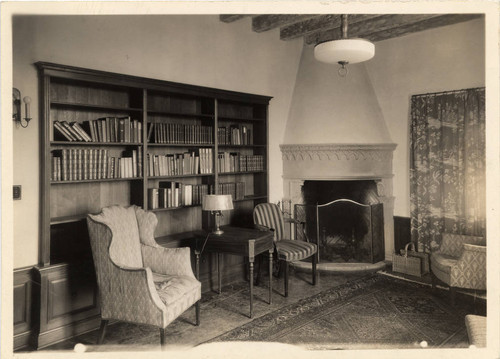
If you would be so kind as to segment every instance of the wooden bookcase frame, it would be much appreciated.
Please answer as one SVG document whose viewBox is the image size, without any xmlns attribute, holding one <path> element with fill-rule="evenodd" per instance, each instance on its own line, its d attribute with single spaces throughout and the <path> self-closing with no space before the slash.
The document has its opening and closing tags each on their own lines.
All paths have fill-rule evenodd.
<svg viewBox="0 0 500 359">
<path fill-rule="evenodd" d="M 217 193 L 218 184 L 227 180 L 242 179 L 252 185 L 247 196 L 243 200 L 235 201 L 235 211 L 231 223 L 242 224 L 237 220 L 243 212 L 246 222 L 251 218 L 251 210 L 256 204 L 269 201 L 268 165 L 269 161 L 268 140 L 268 107 L 271 97 L 178 83 L 44 62 L 36 62 L 39 76 L 40 112 L 40 161 L 41 165 L 40 186 L 40 245 L 39 264 L 36 268 L 39 285 L 40 307 L 35 310 L 40 317 L 38 340 L 34 347 L 43 347 L 66 336 L 74 318 L 78 318 L 78 329 L 87 330 L 96 324 L 95 317 L 99 310 L 96 295 L 89 295 L 89 304 L 75 310 L 71 304 L 70 311 L 53 318 L 46 318 L 54 304 L 49 303 L 57 296 L 48 297 L 49 287 L 54 285 L 53 278 L 60 283 L 68 278 L 74 271 L 68 269 L 73 265 L 70 260 L 52 258 L 54 250 L 51 241 L 51 226 L 66 225 L 83 221 L 87 212 L 60 214 L 55 219 L 51 213 L 51 199 L 57 195 L 56 186 L 66 186 L 68 193 L 76 192 L 87 184 L 100 186 L 104 183 L 114 186 L 119 182 L 129 183 L 129 201 L 148 210 L 148 189 L 160 180 L 179 181 L 186 178 L 213 184 Z M 94 148 L 115 150 L 132 147 L 142 152 L 142 176 L 136 178 L 62 181 L 55 183 L 52 179 L 52 150 L 73 147 L 85 149 Z M 55 108 L 76 108 L 83 112 L 108 112 L 124 114 L 133 113 L 142 123 L 142 144 L 133 144 L 90 142 L 67 142 L 55 139 L 52 116 Z M 201 175 L 179 175 L 168 177 L 155 177 L 148 175 L 146 168 L 147 154 L 151 151 L 174 150 L 188 147 L 207 147 L 213 150 L 212 163 L 213 173 Z M 152 144 L 147 142 L 147 130 L 153 114 L 165 117 L 165 123 L 170 116 L 183 123 L 203 122 L 212 126 L 213 144 Z M 130 96 L 128 105 L 86 103 L 76 99 L 70 101 L 53 98 L 52 88 L 56 83 L 71 86 L 86 86 L 96 90 L 115 88 L 128 91 Z M 249 171 L 242 173 L 217 173 L 215 163 L 218 152 L 227 150 L 263 155 L 265 165 L 261 171 Z M 168 218 L 175 216 L 177 211 L 199 211 L 197 223 L 185 232 L 168 231 L 159 235 L 157 240 L 160 244 L 172 247 L 181 245 L 190 238 L 192 231 L 202 229 L 201 205 L 183 208 L 171 208 L 154 210 L 159 217 Z M 208 104 L 212 113 L 203 112 L 187 113 L 180 110 L 164 111 L 157 108 L 151 111 L 148 102 L 154 95 L 159 96 L 193 99 Z M 218 126 L 232 123 L 246 123 L 253 128 L 254 144 L 242 145 L 218 145 Z M 112 199 L 107 203 L 100 203 L 101 207 L 115 204 Z M 218 116 L 221 108 L 225 110 L 224 116 Z M 99 208 L 94 208 L 92 212 L 98 212 Z M 90 318 L 86 325 L 84 318 Z M 238 110 L 245 115 L 238 115 Z"/>
</svg>

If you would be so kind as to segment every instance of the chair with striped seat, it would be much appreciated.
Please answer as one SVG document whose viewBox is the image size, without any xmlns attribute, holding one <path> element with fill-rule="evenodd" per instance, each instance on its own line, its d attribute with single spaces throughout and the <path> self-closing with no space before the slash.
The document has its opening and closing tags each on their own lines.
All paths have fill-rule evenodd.
<svg viewBox="0 0 500 359">
<path fill-rule="evenodd" d="M 284 273 L 285 297 L 288 297 L 288 288 L 289 262 L 299 261 L 307 258 L 312 257 L 312 284 L 316 285 L 316 277 L 317 249 L 317 245 L 309 242 L 306 235 L 306 241 L 286 239 L 283 215 L 280 209 L 276 204 L 270 203 L 261 203 L 254 208 L 253 215 L 254 224 L 258 227 L 263 227 L 274 231 L 274 235 L 275 247 L 278 259 L 285 267 Z M 293 219 L 292 223 L 298 224 Z"/>
</svg>

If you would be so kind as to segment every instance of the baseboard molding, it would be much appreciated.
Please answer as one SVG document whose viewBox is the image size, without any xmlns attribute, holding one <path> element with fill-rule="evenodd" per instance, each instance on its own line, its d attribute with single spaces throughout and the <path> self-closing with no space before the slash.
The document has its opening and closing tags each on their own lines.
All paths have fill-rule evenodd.
<svg viewBox="0 0 500 359">
<path fill-rule="evenodd" d="M 31 350 L 33 346 L 33 336 L 36 334 L 31 330 L 25 332 L 14 335 L 14 344 L 13 349 L 14 351 Z"/>
<path fill-rule="evenodd" d="M 52 330 L 39 334 L 38 339 L 38 349 L 41 349 L 51 345 L 70 338 L 99 328 L 100 323 L 101 319 L 100 314 L 80 321 L 56 328 Z"/>
</svg>

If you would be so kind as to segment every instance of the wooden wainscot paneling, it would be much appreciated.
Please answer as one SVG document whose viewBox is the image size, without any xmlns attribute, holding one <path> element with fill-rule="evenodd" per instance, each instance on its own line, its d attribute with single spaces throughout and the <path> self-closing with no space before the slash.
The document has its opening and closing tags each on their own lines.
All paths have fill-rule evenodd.
<svg viewBox="0 0 500 359">
<path fill-rule="evenodd" d="M 37 347 L 42 348 L 56 342 L 99 327 L 100 311 L 95 273 L 91 263 L 82 263 L 77 265 L 61 264 L 37 268 L 38 278 L 40 285 L 40 330 Z"/>
<path fill-rule="evenodd" d="M 404 249 L 405 245 L 410 242 L 411 238 L 410 219 L 409 217 L 404 217 L 394 216 L 394 248 L 396 253 L 399 253 L 400 249 Z"/>
<path fill-rule="evenodd" d="M 14 317 L 13 316 L 14 334 L 14 350 L 26 349 L 31 346 L 34 332 L 33 327 L 32 312 L 33 300 L 33 278 L 32 267 L 14 269 L 13 303 Z"/>
</svg>

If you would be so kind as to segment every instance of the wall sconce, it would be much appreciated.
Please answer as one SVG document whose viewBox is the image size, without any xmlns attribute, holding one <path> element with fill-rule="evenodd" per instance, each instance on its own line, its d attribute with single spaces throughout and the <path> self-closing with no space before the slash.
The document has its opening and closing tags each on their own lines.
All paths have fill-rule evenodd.
<svg viewBox="0 0 500 359">
<path fill-rule="evenodd" d="M 27 125 L 23 125 L 22 119 L 21 106 L 21 93 L 17 88 L 13 88 L 13 120 L 19 123 L 23 128 L 27 128 L 31 119 L 30 114 L 30 107 L 31 99 L 28 95 L 23 98 L 23 102 L 25 103 L 25 115 L 24 120 Z"/>
</svg>

